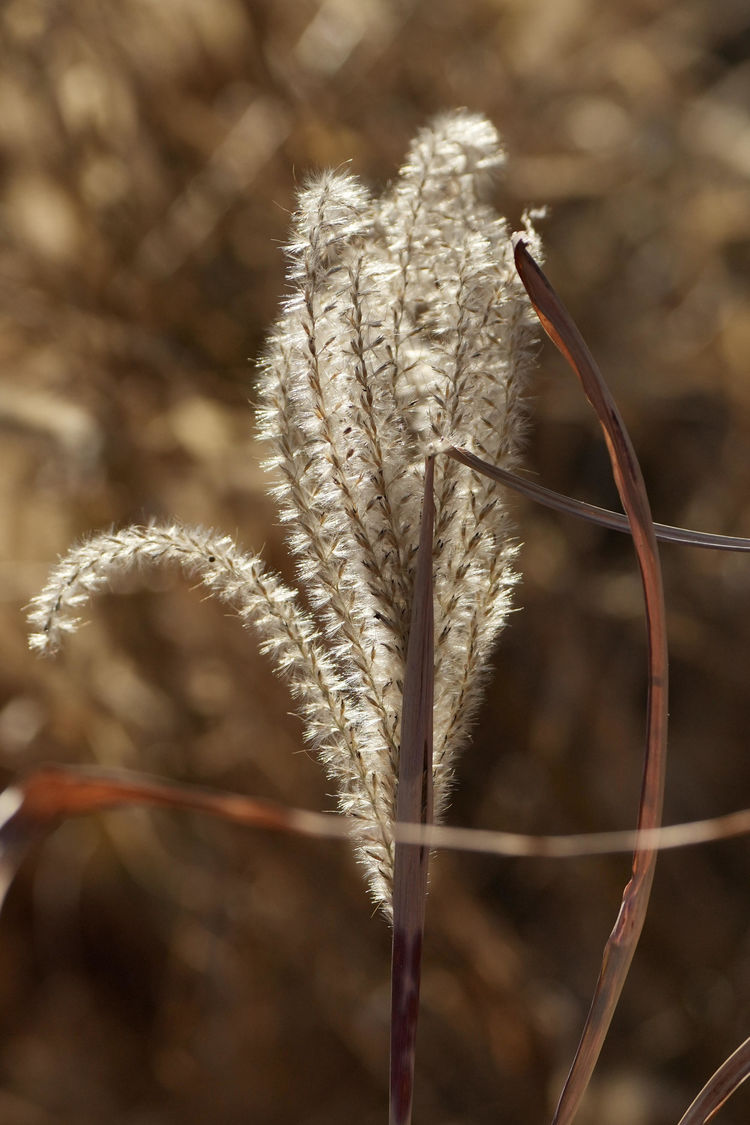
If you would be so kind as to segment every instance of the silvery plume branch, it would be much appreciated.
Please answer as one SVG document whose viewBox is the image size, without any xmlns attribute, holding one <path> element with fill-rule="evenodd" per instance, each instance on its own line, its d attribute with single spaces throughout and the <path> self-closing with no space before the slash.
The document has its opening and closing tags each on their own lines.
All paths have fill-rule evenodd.
<svg viewBox="0 0 750 1125">
<path fill-rule="evenodd" d="M 375 900 L 389 913 L 393 872 L 393 842 L 403 682 L 426 460 L 456 445 L 507 469 L 515 464 L 524 427 L 522 392 L 533 359 L 533 321 L 528 300 L 515 273 L 508 228 L 485 199 L 505 159 L 495 128 L 481 117 L 461 110 L 438 117 L 417 136 L 395 183 L 376 199 L 350 173 L 324 172 L 301 192 L 288 248 L 290 292 L 267 347 L 260 378 L 260 427 L 272 450 L 269 463 L 307 606 L 254 556 L 241 553 L 228 538 L 174 525 L 133 528 L 92 539 L 65 557 L 32 607 L 33 646 L 48 651 L 74 626 L 78 608 L 116 573 L 143 564 L 176 563 L 237 610 L 258 632 L 277 669 L 289 674 L 301 706 L 307 739 L 315 744 L 339 788 L 341 809 L 351 817 L 354 840 Z M 503 499 L 493 483 L 446 456 L 436 458 L 433 558 L 435 620 L 434 800 L 438 817 L 448 800 L 455 755 L 467 736 L 493 645 L 508 613 L 514 584 L 516 550 Z M 527 215 L 525 239 L 538 257 L 538 240 Z"/>
</svg>

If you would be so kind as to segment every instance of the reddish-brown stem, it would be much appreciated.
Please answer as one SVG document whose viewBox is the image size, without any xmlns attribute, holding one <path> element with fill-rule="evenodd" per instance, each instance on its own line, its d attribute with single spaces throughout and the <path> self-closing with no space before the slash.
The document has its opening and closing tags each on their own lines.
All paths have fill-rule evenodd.
<svg viewBox="0 0 750 1125">
<path fill-rule="evenodd" d="M 748 1037 L 718 1069 L 704 1087 L 680 1120 L 679 1125 L 704 1125 L 711 1120 L 721 1107 L 736 1091 L 750 1075 L 750 1039 Z"/>
<path fill-rule="evenodd" d="M 648 645 L 648 684 L 646 749 L 638 819 L 639 829 L 658 828 L 661 822 L 666 766 L 668 695 L 668 658 L 664 594 L 654 526 L 642 474 L 630 439 L 616 405 L 579 330 L 519 235 L 514 241 L 516 268 L 546 333 L 575 371 L 602 427 L 620 497 L 630 525 L 644 592 Z M 618 916 L 604 950 L 601 971 L 577 1051 L 557 1107 L 553 1125 L 570 1125 L 584 1094 L 605 1039 L 645 921 L 657 854 L 653 847 L 639 846 L 634 853 L 631 879 L 626 886 Z"/>
<path fill-rule="evenodd" d="M 432 816 L 432 770 L 434 674 L 432 560 L 434 516 L 434 460 L 430 456 L 425 463 L 425 486 L 404 683 L 396 817 L 399 823 L 428 824 Z M 423 846 L 395 844 L 391 997 L 390 1125 L 407 1125 L 411 1121 L 416 1033 L 418 1017 L 429 849 Z"/>
</svg>

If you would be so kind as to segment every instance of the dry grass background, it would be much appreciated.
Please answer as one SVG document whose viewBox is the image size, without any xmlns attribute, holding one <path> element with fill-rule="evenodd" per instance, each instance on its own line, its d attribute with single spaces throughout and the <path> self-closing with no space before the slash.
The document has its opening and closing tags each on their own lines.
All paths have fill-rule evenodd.
<svg viewBox="0 0 750 1125">
<path fill-rule="evenodd" d="M 106 598 L 60 660 L 44 664 L 27 655 L 21 610 L 60 551 L 87 531 L 168 514 L 228 530 L 289 573 L 247 410 L 256 355 L 283 288 L 281 251 L 295 186 L 309 168 L 345 162 L 376 186 L 393 174 L 414 131 L 434 111 L 460 104 L 487 113 L 505 134 L 512 160 L 497 200 L 514 222 L 526 201 L 552 204 L 544 230 L 550 275 L 578 319 L 630 422 L 660 520 L 750 535 L 750 10 L 744 0 L 257 0 L 6 0 L 0 11 L 0 357 L 0 571 L 0 764 L 6 777 L 42 759 L 130 766 L 316 808 L 333 806 L 319 767 L 304 753 L 286 693 L 235 621 L 169 576 L 130 596 Z M 27 863 L 0 924 L 0 1119 L 9 1125 L 377 1123 L 385 1120 L 389 941 L 344 847 L 237 833 L 199 820 L 123 813 L 65 827 Z M 633 822 L 643 737 L 644 637 L 638 583 L 626 540 L 517 504 L 525 579 L 473 745 L 462 759 L 452 821 L 541 832 L 623 827 Z M 535 1125 L 546 1120 L 573 1050 L 628 867 L 626 858 L 527 862 L 441 856 L 433 867 L 418 1068 L 416 1120 L 441 1125 Z M 672 1125 L 719 1061 L 746 1035 L 750 984 L 746 841 L 664 856 L 645 936 L 580 1125 Z M 748 560 L 665 548 L 674 678 L 667 820 L 713 815 L 750 803 Z M 544 483 L 598 503 L 615 503 L 602 441 L 572 376 L 544 349 L 527 464 Z M 719 1120 L 746 1123 L 750 1102 L 740 1094 Z"/>
</svg>

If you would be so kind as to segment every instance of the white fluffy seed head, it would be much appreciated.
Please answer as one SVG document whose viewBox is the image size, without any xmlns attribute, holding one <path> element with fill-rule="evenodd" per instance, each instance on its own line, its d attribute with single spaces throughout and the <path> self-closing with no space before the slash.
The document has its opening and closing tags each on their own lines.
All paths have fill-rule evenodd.
<svg viewBox="0 0 750 1125">
<path fill-rule="evenodd" d="M 489 186 L 506 159 L 494 127 L 481 116 L 462 111 L 441 115 L 418 135 L 394 184 L 376 199 L 348 172 L 325 172 L 302 191 L 287 250 L 290 292 L 270 337 L 261 371 L 261 429 L 270 444 L 275 489 L 310 610 L 253 556 L 242 554 L 228 538 L 174 525 L 130 529 L 93 539 L 64 558 L 32 608 L 32 647 L 50 651 L 77 625 L 76 611 L 117 572 L 144 564 L 176 563 L 237 611 L 259 634 L 277 669 L 290 676 L 307 733 L 339 787 L 341 809 L 352 818 L 353 836 L 375 899 L 388 915 L 390 908 L 402 690 L 424 481 L 424 458 L 457 444 L 505 467 L 513 466 L 524 425 L 522 394 L 533 352 L 532 315 L 514 267 L 507 226 L 487 202 Z M 433 549 L 435 631 L 434 797 L 437 816 L 447 803 L 455 753 L 465 740 L 496 637 L 506 619 L 515 582 L 515 548 L 501 496 L 491 483 L 448 458 L 438 458 L 435 477 L 436 516 Z M 526 236 L 539 256 L 538 240 L 527 217 Z"/>
</svg>

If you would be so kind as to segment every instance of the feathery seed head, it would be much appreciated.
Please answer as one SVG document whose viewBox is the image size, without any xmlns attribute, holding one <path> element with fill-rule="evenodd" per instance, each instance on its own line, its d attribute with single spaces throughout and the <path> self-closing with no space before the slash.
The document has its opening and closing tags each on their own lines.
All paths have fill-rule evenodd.
<svg viewBox="0 0 750 1125">
<path fill-rule="evenodd" d="M 116 573 L 143 564 L 176 563 L 234 609 L 259 634 L 277 669 L 290 676 L 307 732 L 339 786 L 341 810 L 351 816 L 354 838 L 375 899 L 389 914 L 403 680 L 424 482 L 424 457 L 457 445 L 505 467 L 513 466 L 523 428 L 522 390 L 532 361 L 534 319 L 516 271 L 506 224 L 484 200 L 488 182 L 505 161 L 496 131 L 483 117 L 462 111 L 442 115 L 419 134 L 394 185 L 377 200 L 348 172 L 324 172 L 301 193 L 288 247 L 290 294 L 270 338 L 261 374 L 261 429 L 271 445 L 279 501 L 310 610 L 254 556 L 242 554 L 228 538 L 173 525 L 132 528 L 95 538 L 68 553 L 32 606 L 33 647 L 49 652 L 77 625 L 76 611 Z M 513 586 L 515 551 L 502 498 L 491 483 L 448 458 L 437 458 L 435 478 L 436 519 L 433 552 L 435 631 L 434 796 L 436 815 L 446 806 L 454 754 L 465 739 L 493 644 L 507 615 Z M 537 237 L 526 217 L 526 237 L 539 256 Z"/>
</svg>

